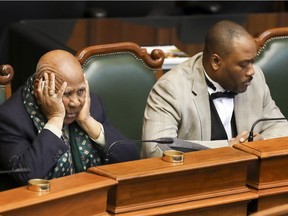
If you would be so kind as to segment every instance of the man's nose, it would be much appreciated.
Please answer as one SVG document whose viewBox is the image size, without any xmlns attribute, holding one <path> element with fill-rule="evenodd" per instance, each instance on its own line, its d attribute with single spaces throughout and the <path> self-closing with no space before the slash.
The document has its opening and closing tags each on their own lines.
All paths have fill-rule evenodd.
<svg viewBox="0 0 288 216">
<path fill-rule="evenodd" d="M 69 100 L 69 106 L 76 107 L 80 105 L 80 101 L 79 97 L 75 94 L 74 94 L 69 97 L 70 102 Z"/>
<path fill-rule="evenodd" d="M 253 76 L 255 74 L 255 70 L 254 69 L 253 64 L 250 64 L 247 74 L 247 76 Z"/>
</svg>

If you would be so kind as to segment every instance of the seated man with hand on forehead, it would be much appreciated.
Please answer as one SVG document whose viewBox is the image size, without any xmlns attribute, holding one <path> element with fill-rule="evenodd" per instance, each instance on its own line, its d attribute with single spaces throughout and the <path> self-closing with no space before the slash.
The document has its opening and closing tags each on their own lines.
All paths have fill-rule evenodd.
<svg viewBox="0 0 288 216">
<path fill-rule="evenodd" d="M 87 168 L 103 164 L 106 154 L 104 149 L 108 147 L 114 142 L 120 140 L 128 140 L 108 122 L 103 106 L 97 96 L 89 93 L 89 86 L 83 72 L 80 64 L 74 56 L 68 52 L 60 50 L 53 50 L 43 55 L 37 65 L 36 73 L 32 75 L 22 87 L 8 100 L 0 107 L 0 163 L 1 169 L 10 170 L 18 168 L 29 168 L 31 172 L 23 173 L 12 173 L 12 177 L 17 181 L 14 185 L 25 185 L 29 179 L 36 178 L 41 178 L 50 179 L 68 175 L 87 170 Z M 139 159 L 140 155 L 139 151 L 136 145 L 124 143 L 120 145 L 114 145 L 109 155 L 109 162 L 119 162 Z"/>
</svg>

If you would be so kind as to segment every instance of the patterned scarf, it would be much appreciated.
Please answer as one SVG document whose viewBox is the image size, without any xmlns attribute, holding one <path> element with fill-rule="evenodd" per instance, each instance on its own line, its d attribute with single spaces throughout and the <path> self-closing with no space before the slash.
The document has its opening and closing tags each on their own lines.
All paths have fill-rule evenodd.
<svg viewBox="0 0 288 216">
<path fill-rule="evenodd" d="M 63 132 L 62 138 L 67 145 L 69 146 L 69 150 L 63 154 L 63 155 L 58 161 L 54 168 L 46 177 L 46 179 L 50 179 L 68 175 L 75 173 L 84 171 L 88 168 L 94 166 L 100 165 L 102 164 L 100 156 L 95 145 L 90 139 L 89 137 L 75 121 L 66 128 L 65 133 L 69 132 L 69 137 Z M 37 104 L 34 95 L 34 89 L 33 85 L 34 79 L 34 75 L 32 75 L 25 84 L 23 88 L 23 99 L 24 105 L 32 120 L 39 133 L 41 132 L 47 120 L 42 113 L 40 108 Z"/>
</svg>

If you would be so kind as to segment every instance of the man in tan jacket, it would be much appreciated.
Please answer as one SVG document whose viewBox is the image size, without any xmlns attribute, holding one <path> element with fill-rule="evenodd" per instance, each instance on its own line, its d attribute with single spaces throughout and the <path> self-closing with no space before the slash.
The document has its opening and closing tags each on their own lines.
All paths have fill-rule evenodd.
<svg viewBox="0 0 288 216">
<path fill-rule="evenodd" d="M 154 86 L 149 95 L 144 116 L 143 133 L 143 139 L 154 139 L 164 137 L 171 137 L 194 142 L 212 148 L 231 146 L 236 143 L 247 141 L 248 132 L 255 121 L 261 118 L 275 118 L 284 117 L 272 99 L 262 71 L 259 67 L 253 65 L 257 52 L 257 48 L 254 39 L 242 26 L 230 21 L 221 21 L 213 26 L 206 35 L 204 51 L 193 56 L 189 59 L 166 73 Z M 288 121 L 262 121 L 255 127 L 254 140 L 266 139 L 288 135 Z M 162 150 L 159 145 L 151 143 L 143 143 L 142 150 L 142 157 L 155 157 L 162 156 Z M 226 96 L 222 97 L 213 97 L 220 92 L 225 92 Z"/>
</svg>

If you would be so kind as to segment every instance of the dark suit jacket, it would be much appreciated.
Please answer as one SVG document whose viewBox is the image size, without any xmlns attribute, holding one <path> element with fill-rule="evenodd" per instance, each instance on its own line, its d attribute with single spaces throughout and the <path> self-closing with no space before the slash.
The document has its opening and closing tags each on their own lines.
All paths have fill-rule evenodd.
<svg viewBox="0 0 288 216">
<path fill-rule="evenodd" d="M 12 183 L 12 187 L 22 185 L 26 185 L 28 180 L 34 178 L 44 178 L 50 171 L 56 163 L 59 158 L 69 149 L 62 139 L 59 138 L 49 130 L 45 129 L 38 133 L 23 104 L 22 93 L 22 88 L 21 88 L 14 93 L 12 97 L 0 106 L 0 169 L 9 170 L 15 168 L 23 167 L 31 169 L 29 173 L 13 174 L 8 175 L 16 182 L 12 182 L 10 178 L 8 183 Z M 128 140 L 121 133 L 110 124 L 106 117 L 106 115 L 101 102 L 97 96 L 91 94 L 91 115 L 98 121 L 103 124 L 107 146 L 108 147 L 114 142 L 118 140 Z M 139 159 L 140 152 L 137 146 L 130 143 L 121 143 L 121 145 L 114 145 L 109 154 L 109 163 L 127 161 Z M 106 154 L 104 150 L 99 148 L 101 155 L 105 158 Z M 0 183 L 4 184 L 2 176 Z"/>
</svg>

